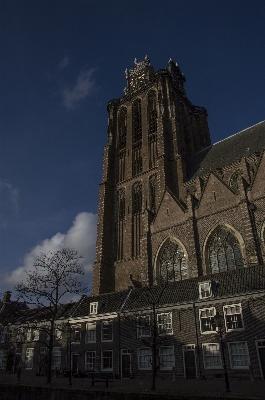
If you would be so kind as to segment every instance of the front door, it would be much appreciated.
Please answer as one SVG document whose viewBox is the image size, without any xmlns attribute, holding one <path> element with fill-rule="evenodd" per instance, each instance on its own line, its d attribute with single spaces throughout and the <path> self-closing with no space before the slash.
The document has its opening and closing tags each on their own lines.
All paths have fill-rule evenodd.
<svg viewBox="0 0 265 400">
<path fill-rule="evenodd" d="M 72 354 L 72 374 L 78 373 L 78 354 Z"/>
<path fill-rule="evenodd" d="M 196 379 L 197 377 L 196 367 L 195 354 L 195 346 L 193 345 L 185 345 L 187 346 L 183 346 L 183 356 L 184 360 L 185 378 L 187 379 Z"/>
<path fill-rule="evenodd" d="M 121 374 L 123 379 L 130 378 L 131 366 L 131 356 L 130 352 L 126 350 L 122 350 L 121 359 Z"/>
</svg>

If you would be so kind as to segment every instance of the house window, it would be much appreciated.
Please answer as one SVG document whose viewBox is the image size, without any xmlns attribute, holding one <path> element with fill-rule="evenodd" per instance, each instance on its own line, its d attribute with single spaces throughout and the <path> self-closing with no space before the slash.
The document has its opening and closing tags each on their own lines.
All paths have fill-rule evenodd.
<svg viewBox="0 0 265 400">
<path fill-rule="evenodd" d="M 102 351 L 101 354 L 101 369 L 104 370 L 112 370 L 112 351 L 110 350 L 106 351 Z"/>
<path fill-rule="evenodd" d="M 212 296 L 212 287 L 211 282 L 202 282 L 204 283 L 199 283 L 199 297 L 200 299 L 207 298 Z"/>
<path fill-rule="evenodd" d="M 95 370 L 96 362 L 96 352 L 94 351 L 89 351 L 87 352 L 86 353 L 86 370 Z"/>
<path fill-rule="evenodd" d="M 20 332 L 18 332 L 16 336 L 16 342 L 18 343 L 19 342 L 20 343 L 24 341 L 24 334 Z"/>
<path fill-rule="evenodd" d="M 215 314 L 216 316 L 216 311 L 214 307 L 211 308 L 204 309 L 200 309 L 199 311 L 200 325 L 201 333 L 210 333 L 214 331 L 215 333 L 216 329 L 216 325 L 214 319 Z"/>
<path fill-rule="evenodd" d="M 77 326 L 72 326 L 72 331 L 73 331 L 72 335 L 72 339 L 74 343 L 80 343 L 81 341 L 81 326 L 79 325 L 75 325 Z"/>
<path fill-rule="evenodd" d="M 39 331 L 40 330 L 36 329 L 32 331 L 32 340 L 35 341 L 39 340 Z"/>
<path fill-rule="evenodd" d="M 27 348 L 26 351 L 25 368 L 28 369 L 32 369 L 33 367 L 33 360 L 34 352 L 34 348 Z"/>
<path fill-rule="evenodd" d="M 96 341 L 96 323 L 87 323 L 86 326 L 86 343 L 95 343 Z"/>
<path fill-rule="evenodd" d="M 175 366 L 174 347 L 172 346 L 168 346 L 164 347 L 161 347 L 160 350 L 160 369 L 167 370 L 165 369 L 169 369 L 171 370 L 173 366 Z"/>
<path fill-rule="evenodd" d="M 160 313 L 162 314 L 157 314 L 157 318 L 158 330 L 159 334 L 169 334 L 173 333 L 172 326 L 172 313 Z"/>
<path fill-rule="evenodd" d="M 102 342 L 108 341 L 112 341 L 113 339 L 113 328 L 112 321 L 103 321 L 101 325 L 101 336 Z"/>
<path fill-rule="evenodd" d="M 46 328 L 44 335 L 45 333 L 45 340 L 48 341 L 50 340 L 50 334 L 48 328 Z"/>
<path fill-rule="evenodd" d="M 243 323 L 242 312 L 241 304 L 234 304 L 236 305 L 231 305 L 223 307 L 224 311 L 226 329 L 227 333 L 228 331 L 244 329 Z"/>
<path fill-rule="evenodd" d="M 150 370 L 151 368 L 151 361 L 152 359 L 151 348 L 140 348 L 142 349 L 138 349 L 138 369 L 141 370 Z"/>
<path fill-rule="evenodd" d="M 98 302 L 92 302 L 94 303 L 90 303 L 90 314 L 97 314 L 98 308 Z"/>
<path fill-rule="evenodd" d="M 165 283 L 177 281 L 188 278 L 187 271 L 187 266 L 185 254 L 181 248 L 177 243 L 173 241 L 169 241 L 163 249 L 161 254 L 159 258 L 160 276 L 161 281 Z"/>
<path fill-rule="evenodd" d="M 59 368 L 61 365 L 61 348 L 59 347 L 54 347 L 53 350 L 53 364 L 54 368 Z"/>
<path fill-rule="evenodd" d="M 29 343 L 30 342 L 32 341 L 32 333 L 31 329 L 29 329 L 26 334 L 26 339 Z"/>
<path fill-rule="evenodd" d="M 138 338 L 142 337 L 146 337 L 150 336 L 150 316 L 148 315 L 144 316 L 141 316 L 137 318 L 137 336 Z"/>
<path fill-rule="evenodd" d="M 0 369 L 4 369 L 4 349 L 0 349 Z"/>
<path fill-rule="evenodd" d="M 218 369 L 222 368 L 222 365 L 220 352 L 220 348 L 218 343 L 204 343 L 206 344 L 202 344 L 203 352 L 204 368 L 207 369 Z"/>
<path fill-rule="evenodd" d="M 62 330 L 58 328 L 56 328 L 55 331 L 55 339 L 62 339 Z"/>
<path fill-rule="evenodd" d="M 229 352 L 231 367 L 233 369 L 245 369 L 249 368 L 249 358 L 247 346 L 247 342 L 235 342 L 233 343 L 228 343 L 229 347 Z"/>
</svg>

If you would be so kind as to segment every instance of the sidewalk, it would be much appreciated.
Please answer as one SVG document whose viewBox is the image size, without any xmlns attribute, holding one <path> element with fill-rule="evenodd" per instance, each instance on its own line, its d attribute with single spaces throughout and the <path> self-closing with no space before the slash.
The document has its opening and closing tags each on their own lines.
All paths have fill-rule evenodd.
<svg viewBox="0 0 265 400">
<path fill-rule="evenodd" d="M 156 380 L 156 391 L 150 391 L 151 381 L 147 380 L 137 380 L 133 379 L 125 380 L 118 379 L 110 383 L 107 389 L 104 382 L 96 382 L 93 389 L 91 380 L 86 378 L 72 378 L 72 386 L 69 386 L 69 380 L 66 378 L 52 378 L 51 384 L 46 385 L 46 377 L 36 377 L 22 372 L 20 384 L 16 382 L 16 375 L 12 374 L 8 374 L 0 370 L 0 383 L 11 385 L 38 386 L 66 389 L 76 390 L 109 392 L 113 397 L 114 393 L 138 393 L 154 395 L 155 399 L 159 399 L 159 394 L 162 397 L 167 394 L 170 400 L 174 398 L 179 399 L 196 399 L 205 400 L 214 398 L 219 399 L 265 400 L 265 381 L 255 381 L 230 379 L 230 393 L 226 393 L 224 379 L 206 380 L 179 380 L 175 382 L 168 380 Z"/>
</svg>

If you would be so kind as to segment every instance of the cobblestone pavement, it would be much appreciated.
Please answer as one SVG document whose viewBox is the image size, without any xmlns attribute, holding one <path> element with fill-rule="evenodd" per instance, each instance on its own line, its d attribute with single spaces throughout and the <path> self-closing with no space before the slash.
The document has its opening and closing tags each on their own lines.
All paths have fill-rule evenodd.
<svg viewBox="0 0 265 400">
<path fill-rule="evenodd" d="M 226 393 L 224 379 L 219 378 L 214 380 L 179 380 L 174 382 L 170 380 L 156 380 L 156 391 L 151 393 L 160 394 L 166 394 L 178 396 L 187 396 L 187 400 L 190 396 L 195 399 L 197 397 L 201 399 L 210 397 L 251 400 L 254 399 L 265 400 L 265 381 L 257 381 L 230 379 L 230 393 Z M 145 380 L 127 379 L 129 380 L 116 379 L 110 383 L 107 389 L 104 382 L 96 382 L 93 389 L 91 380 L 87 378 L 76 378 L 72 377 L 72 388 L 91 390 L 96 390 L 114 392 L 150 393 L 151 381 Z M 22 371 L 21 375 L 20 384 L 35 386 L 46 386 L 46 377 L 37 377 L 32 374 L 30 375 Z M 69 379 L 61 377 L 57 378 L 53 377 L 50 386 L 54 387 L 69 388 Z M 0 383 L 16 384 L 16 375 L 12 374 L 8 374 L 0 370 Z"/>
</svg>

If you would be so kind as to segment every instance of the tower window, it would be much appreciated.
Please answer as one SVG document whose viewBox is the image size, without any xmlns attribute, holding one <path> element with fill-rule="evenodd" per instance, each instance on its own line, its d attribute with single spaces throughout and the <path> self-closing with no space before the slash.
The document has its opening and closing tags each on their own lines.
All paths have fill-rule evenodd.
<svg viewBox="0 0 265 400">
<path fill-rule="evenodd" d="M 159 258 L 160 272 L 160 278 L 162 282 L 172 282 L 181 280 L 187 278 L 187 267 L 185 255 L 183 251 L 177 243 L 170 240 L 163 249 L 161 254 Z"/>
<path fill-rule="evenodd" d="M 120 111 L 118 121 L 119 139 L 119 150 L 126 148 L 126 144 L 127 126 L 127 112 L 126 108 L 122 107 Z"/>
<path fill-rule="evenodd" d="M 133 102 L 133 135 L 134 143 L 137 142 L 142 139 L 142 131 L 141 112 L 141 101 L 142 100 L 138 99 Z"/>
<path fill-rule="evenodd" d="M 211 239 L 209 245 L 209 259 L 211 271 L 212 273 L 216 273 L 242 268 L 244 267 L 244 264 L 241 249 L 238 241 L 234 235 L 229 231 L 225 229 L 220 227 L 214 234 Z"/>
</svg>

